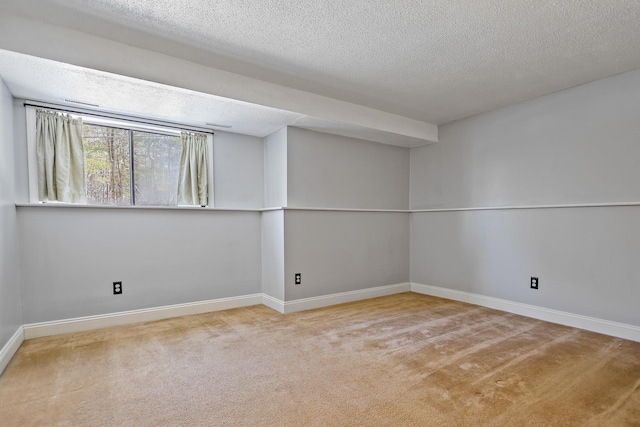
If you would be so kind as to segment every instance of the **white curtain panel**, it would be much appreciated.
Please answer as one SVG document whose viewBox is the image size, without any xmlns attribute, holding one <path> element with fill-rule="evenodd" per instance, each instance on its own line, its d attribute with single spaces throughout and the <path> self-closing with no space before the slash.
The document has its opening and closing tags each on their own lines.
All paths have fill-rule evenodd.
<svg viewBox="0 0 640 427">
<path fill-rule="evenodd" d="M 84 160 L 84 150 L 82 138 L 82 119 L 43 110 L 36 110 L 36 131 L 39 201 L 57 201 L 71 203 L 86 203 L 85 165 Z"/>
<path fill-rule="evenodd" d="M 204 134 L 181 132 L 182 146 L 182 151 L 179 174 L 177 199 L 179 205 L 197 205 L 204 206 L 208 205 L 208 157 L 207 136 Z"/>
</svg>

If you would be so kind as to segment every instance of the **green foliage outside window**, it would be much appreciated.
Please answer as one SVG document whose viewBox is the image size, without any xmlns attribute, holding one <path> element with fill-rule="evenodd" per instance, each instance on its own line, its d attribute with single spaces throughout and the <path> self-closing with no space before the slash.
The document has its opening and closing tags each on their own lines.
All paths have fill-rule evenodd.
<svg viewBox="0 0 640 427">
<path fill-rule="evenodd" d="M 89 124 L 84 123 L 83 128 L 83 140 L 85 151 L 85 169 L 87 189 L 87 203 L 98 205 L 142 205 L 165 206 L 176 205 L 176 197 L 179 166 L 182 147 L 180 137 L 176 136 Z M 132 179 L 134 192 L 132 198 Z M 133 166 L 131 161 L 133 153 Z"/>
</svg>

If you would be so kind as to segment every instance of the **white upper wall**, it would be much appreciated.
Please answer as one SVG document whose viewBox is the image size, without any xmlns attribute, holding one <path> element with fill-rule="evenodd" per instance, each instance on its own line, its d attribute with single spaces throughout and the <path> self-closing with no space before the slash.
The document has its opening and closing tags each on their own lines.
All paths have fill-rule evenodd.
<svg viewBox="0 0 640 427">
<path fill-rule="evenodd" d="M 280 207 L 287 206 L 287 128 L 285 127 L 264 138 L 264 207 Z"/>
<path fill-rule="evenodd" d="M 288 207 L 352 208 L 357 209 L 407 209 L 409 205 L 409 149 L 356 139 L 322 133 L 293 127 L 288 127 L 287 161 L 288 175 L 287 181 Z"/>
<path fill-rule="evenodd" d="M 264 175 L 263 170 L 263 142 L 262 138 L 224 132 L 216 131 L 213 139 L 214 151 L 214 207 L 243 208 L 263 208 Z"/>
<path fill-rule="evenodd" d="M 440 143 L 418 148 L 411 149 L 411 205 L 413 209 L 529 205 L 627 202 L 640 202 L 640 170 L 638 163 L 640 156 L 640 70 L 637 70 L 455 122 L 440 128 Z"/>
</svg>

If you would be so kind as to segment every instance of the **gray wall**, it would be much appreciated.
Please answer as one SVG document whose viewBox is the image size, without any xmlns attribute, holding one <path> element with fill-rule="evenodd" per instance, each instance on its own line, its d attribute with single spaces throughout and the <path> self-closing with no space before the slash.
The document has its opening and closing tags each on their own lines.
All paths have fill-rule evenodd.
<svg viewBox="0 0 640 427">
<path fill-rule="evenodd" d="M 268 211 L 262 213 L 262 292 L 279 300 L 284 301 L 285 265 L 284 240 L 284 211 L 280 210 Z"/>
<path fill-rule="evenodd" d="M 285 211 L 285 295 L 287 301 L 304 298 L 408 282 L 409 278 L 409 213 L 363 212 Z M 302 273 L 302 285 L 294 285 L 294 273 Z"/>
<path fill-rule="evenodd" d="M 637 265 L 640 258 L 640 207 L 619 207 L 615 208 L 595 208 L 471 211 L 443 213 L 415 214 L 412 221 L 412 281 L 494 297 L 599 318 L 636 325 L 640 325 L 638 303 L 640 299 L 640 270 Z M 530 290 L 530 276 L 540 277 L 539 290 Z"/>
<path fill-rule="evenodd" d="M 23 282 L 24 323 L 30 323 L 219 298 L 261 293 L 261 235 L 260 212 L 238 212 L 185 210 L 30 207 L 19 207 L 18 212 L 18 227 L 20 235 Z M 112 281 L 123 281 L 123 295 L 113 296 Z"/>
<path fill-rule="evenodd" d="M 289 127 L 287 140 L 288 172 L 288 207 L 321 207 L 367 209 L 409 209 L 409 150 L 405 148 L 317 132 L 299 128 Z"/>
<path fill-rule="evenodd" d="M 21 282 L 18 253 L 18 242 L 16 222 L 15 191 L 15 172 L 14 162 L 12 98 L 4 82 L 0 79 L 0 350 L 23 323 L 22 317 Z"/>
<path fill-rule="evenodd" d="M 408 282 L 409 277 L 409 213 L 340 211 L 286 210 L 284 219 L 285 269 L 285 301 Z M 287 139 L 287 190 L 289 207 L 305 207 L 363 209 L 407 209 L 409 202 L 409 149 L 289 127 Z M 302 273 L 302 285 L 294 285 L 294 273 Z"/>
<path fill-rule="evenodd" d="M 280 207 L 287 206 L 287 128 L 285 127 L 264 138 L 264 191 L 265 207 Z"/>
<path fill-rule="evenodd" d="M 246 208 L 262 208 L 264 201 L 263 142 L 262 138 L 245 135 L 216 131 L 213 139 L 214 149 L 214 199 L 215 207 Z"/>
<path fill-rule="evenodd" d="M 640 154 L 640 119 L 640 71 L 634 71 L 449 124 L 440 128 L 441 143 L 411 150 L 411 195 L 413 208 L 506 206 L 622 202 L 640 202 L 640 169 L 637 165 Z M 519 210 L 413 213 L 411 224 L 411 281 L 496 297 L 640 326 L 640 297 L 638 260 L 640 256 L 640 207 L 593 207 Z M 540 290 L 528 289 L 531 275 L 540 277 Z"/>
</svg>

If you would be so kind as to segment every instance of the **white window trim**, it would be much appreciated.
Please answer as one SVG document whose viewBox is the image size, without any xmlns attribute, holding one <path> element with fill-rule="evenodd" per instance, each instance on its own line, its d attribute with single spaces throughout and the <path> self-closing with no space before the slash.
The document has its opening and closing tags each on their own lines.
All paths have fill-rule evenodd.
<svg viewBox="0 0 640 427">
<path fill-rule="evenodd" d="M 27 132 L 26 133 L 27 139 L 29 194 L 29 200 L 30 204 L 43 204 L 38 198 L 37 144 L 36 141 L 36 109 L 47 109 L 46 105 L 39 107 L 29 105 L 25 107 Z M 129 122 L 125 119 L 115 118 L 96 117 L 88 113 L 78 113 L 71 111 L 65 112 L 75 117 L 81 117 L 85 123 L 91 124 L 129 129 L 163 134 L 167 135 L 178 136 L 181 134 L 181 130 L 167 127 L 154 126 L 152 123 L 148 125 L 135 122 Z M 214 182 L 213 159 L 213 133 L 207 133 L 208 157 L 208 203 L 207 208 L 214 208 Z M 193 206 L 178 205 L 167 208 L 188 208 L 192 210 Z M 83 204 L 78 206 L 108 207 L 112 205 L 97 205 Z M 158 206 L 154 208 L 162 209 L 166 207 Z M 133 208 L 139 207 L 134 205 L 127 206 Z M 50 203 L 63 204 L 56 202 L 46 202 Z M 193 130 L 193 132 L 202 132 L 197 130 Z M 55 109 L 61 109 L 57 105 Z M 68 205 L 75 206 L 73 203 Z"/>
<path fill-rule="evenodd" d="M 27 128 L 26 132 L 27 136 L 28 165 L 29 193 L 29 202 L 33 204 L 43 203 L 38 200 L 38 181 L 36 137 L 36 108 L 32 107 L 26 107 L 26 124 Z"/>
<path fill-rule="evenodd" d="M 136 131 L 140 131 L 160 134 L 174 136 L 180 136 L 181 132 L 180 130 L 150 125 L 145 125 L 138 123 L 131 122 L 121 119 L 115 119 L 99 117 L 83 114 L 79 114 L 71 112 L 72 116 L 81 118 L 84 123 L 101 126 L 112 127 L 122 129 L 130 129 Z"/>
</svg>

